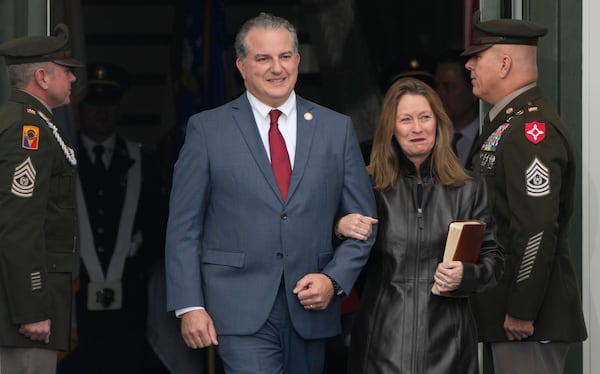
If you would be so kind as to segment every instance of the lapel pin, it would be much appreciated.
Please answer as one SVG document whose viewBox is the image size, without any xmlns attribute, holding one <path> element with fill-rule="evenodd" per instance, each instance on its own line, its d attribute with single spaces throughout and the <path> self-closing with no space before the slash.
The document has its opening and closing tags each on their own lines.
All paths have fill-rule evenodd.
<svg viewBox="0 0 600 374">
<path fill-rule="evenodd" d="M 309 121 L 313 119 L 313 115 L 309 112 L 305 112 L 307 113 L 304 113 L 304 119 L 308 121 Z"/>
</svg>

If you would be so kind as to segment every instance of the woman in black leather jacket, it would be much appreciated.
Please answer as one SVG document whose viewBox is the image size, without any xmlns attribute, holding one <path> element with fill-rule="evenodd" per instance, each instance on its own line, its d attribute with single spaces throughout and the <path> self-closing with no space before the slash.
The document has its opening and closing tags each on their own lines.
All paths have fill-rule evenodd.
<svg viewBox="0 0 600 374">
<path fill-rule="evenodd" d="M 379 224 L 377 238 L 365 271 L 366 283 L 362 292 L 361 303 L 352 333 L 349 367 L 349 373 L 411 373 L 477 373 L 477 334 L 469 303 L 469 295 L 494 285 L 502 274 L 504 252 L 495 239 L 495 227 L 487 201 L 483 180 L 467 173 L 458 162 L 451 149 L 452 125 L 437 94 L 427 85 L 418 80 L 407 78 L 395 82 L 387 92 L 375 136 L 369 167 L 377 199 Z M 453 220 L 477 219 L 487 223 L 478 263 L 441 262 L 449 223 Z M 337 229 L 341 235 L 359 238 L 358 233 L 368 217 L 349 215 L 341 220 Z M 451 296 L 438 296 L 431 293 L 433 283 Z"/>
</svg>

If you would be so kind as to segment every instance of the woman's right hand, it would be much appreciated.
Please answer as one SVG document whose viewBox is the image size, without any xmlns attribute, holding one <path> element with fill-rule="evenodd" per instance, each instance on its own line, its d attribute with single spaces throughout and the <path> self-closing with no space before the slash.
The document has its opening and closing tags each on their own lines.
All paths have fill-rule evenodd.
<svg viewBox="0 0 600 374">
<path fill-rule="evenodd" d="M 342 217 L 338 222 L 335 229 L 337 237 L 354 238 L 352 239 L 367 240 L 372 233 L 372 226 L 379 221 L 375 218 L 355 213 L 351 213 Z"/>
</svg>

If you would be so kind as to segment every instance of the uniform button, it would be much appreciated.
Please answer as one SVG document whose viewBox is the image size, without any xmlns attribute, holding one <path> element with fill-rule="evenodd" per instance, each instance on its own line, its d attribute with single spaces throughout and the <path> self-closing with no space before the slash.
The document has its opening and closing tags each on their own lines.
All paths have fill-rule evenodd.
<svg viewBox="0 0 600 374">
<path fill-rule="evenodd" d="M 281 213 L 281 219 L 283 220 L 287 220 L 288 217 L 287 214 L 283 213 L 282 215 Z"/>
<path fill-rule="evenodd" d="M 104 231 L 103 227 L 98 227 L 97 229 L 97 233 L 99 234 L 103 234 L 104 232 Z"/>
<path fill-rule="evenodd" d="M 276 255 L 277 259 L 282 259 L 283 257 L 283 253 L 279 252 L 278 251 Z"/>
<path fill-rule="evenodd" d="M 99 253 L 103 253 L 104 252 L 104 248 L 102 246 L 98 246 L 97 249 L 97 250 Z"/>
<path fill-rule="evenodd" d="M 104 214 L 104 210 L 102 209 L 98 209 L 97 213 L 98 213 L 99 216 L 103 216 Z"/>
<path fill-rule="evenodd" d="M 98 190 L 97 193 L 98 196 L 104 196 L 104 191 L 102 190 Z"/>
</svg>

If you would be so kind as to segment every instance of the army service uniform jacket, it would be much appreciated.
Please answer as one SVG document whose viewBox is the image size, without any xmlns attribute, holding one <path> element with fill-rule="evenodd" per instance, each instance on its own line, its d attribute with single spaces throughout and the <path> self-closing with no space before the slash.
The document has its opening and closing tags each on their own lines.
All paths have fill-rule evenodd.
<svg viewBox="0 0 600 374">
<path fill-rule="evenodd" d="M 73 152 L 52 122 L 52 114 L 40 101 L 23 91 L 13 90 L 10 99 L 0 110 L 0 347 L 34 347 L 61 350 L 68 350 L 71 318 L 72 274 L 77 258 L 74 241 L 75 225 L 75 192 L 76 162 Z M 20 324 L 51 320 L 50 344 L 31 340 L 18 332 Z"/>
<path fill-rule="evenodd" d="M 586 333 L 578 284 L 571 258 L 569 243 L 569 226 L 574 207 L 574 197 L 576 182 L 576 166 L 573 148 L 565 127 L 552 105 L 536 86 L 520 94 L 505 106 L 491 123 L 485 125 L 472 153 L 471 168 L 485 177 L 491 204 L 497 224 L 497 239 L 505 249 L 505 272 L 498 286 L 475 296 L 472 301 L 481 341 L 497 342 L 506 340 L 503 324 L 506 314 L 522 320 L 533 320 L 534 333 L 527 341 L 551 341 L 574 342 L 585 340 Z"/>
</svg>

